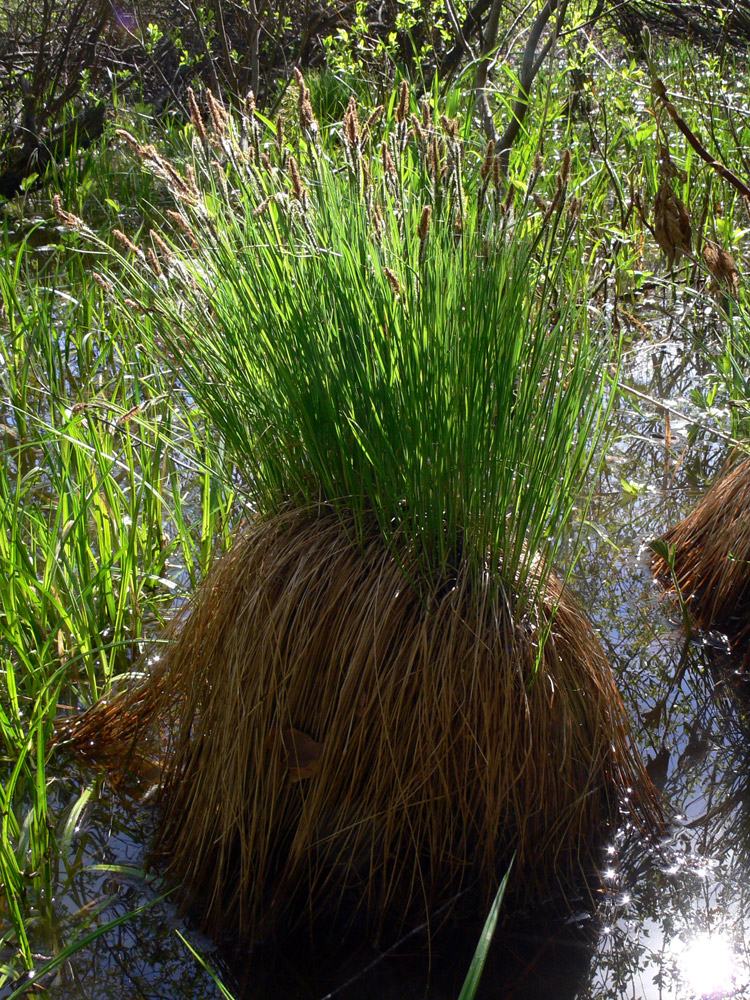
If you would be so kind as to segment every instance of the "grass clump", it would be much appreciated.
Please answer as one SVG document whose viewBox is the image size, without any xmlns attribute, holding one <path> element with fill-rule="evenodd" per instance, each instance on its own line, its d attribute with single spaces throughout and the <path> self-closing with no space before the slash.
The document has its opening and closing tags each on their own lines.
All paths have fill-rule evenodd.
<svg viewBox="0 0 750 1000">
<path fill-rule="evenodd" d="M 663 535 L 659 541 L 671 549 L 672 570 L 662 554 L 657 553 L 652 560 L 655 572 L 669 589 L 681 595 L 689 607 L 693 621 L 700 628 L 720 626 L 726 629 L 736 650 L 742 651 L 750 633 L 750 535 L 748 529 L 748 512 L 750 508 L 750 460 L 746 458 L 734 463 L 719 477 L 694 511 Z"/>
<path fill-rule="evenodd" d="M 107 904 L 81 908 L 77 891 L 83 861 L 75 836 L 96 797 L 94 783 L 68 771 L 63 782 L 51 742 L 57 717 L 88 706 L 137 663 L 145 643 L 158 633 L 183 578 L 196 580 L 215 543 L 232 496 L 211 487 L 220 450 L 208 451 L 204 428 L 173 407 L 169 384 L 142 349 L 127 316 L 116 316 L 76 254 L 56 253 L 35 269 L 25 244 L 13 248 L 7 241 L 0 249 L 0 428 L 3 449 L 0 476 L 0 876 L 5 889 L 0 939 L 5 954 L 0 980 L 34 969 L 40 954 L 58 956 L 92 927 Z M 202 447 L 207 463 L 191 491 L 186 490 L 184 472 L 190 441 L 193 455 Z M 182 461 L 175 454 L 175 440 L 182 444 Z"/>
<path fill-rule="evenodd" d="M 492 147 L 474 151 L 459 138 L 459 125 L 426 104 L 416 109 L 404 84 L 389 107 L 366 114 L 350 101 L 339 137 L 322 135 L 301 76 L 298 80 L 299 129 L 290 145 L 249 107 L 235 119 L 209 94 L 210 129 L 193 101 L 195 137 L 188 163 L 168 163 L 154 148 L 127 141 L 174 195 L 172 238 L 155 232 L 140 245 L 119 237 L 130 256 L 119 295 L 143 310 L 157 330 L 155 343 L 227 444 L 256 516 L 171 629 L 172 640 L 150 678 L 75 723 L 69 737 L 115 764 L 168 734 L 157 850 L 211 929 L 251 937 L 353 902 L 374 922 L 429 912 L 478 879 L 491 899 L 511 852 L 529 886 L 581 871 L 623 788 L 637 787 L 636 807 L 646 821 L 655 811 L 644 774 L 630 753 L 623 710 L 604 652 L 552 565 L 581 495 L 608 413 L 605 371 L 611 353 L 589 330 L 575 211 L 565 204 L 571 157 L 563 156 L 552 199 L 541 204 L 503 177 Z"/>
</svg>

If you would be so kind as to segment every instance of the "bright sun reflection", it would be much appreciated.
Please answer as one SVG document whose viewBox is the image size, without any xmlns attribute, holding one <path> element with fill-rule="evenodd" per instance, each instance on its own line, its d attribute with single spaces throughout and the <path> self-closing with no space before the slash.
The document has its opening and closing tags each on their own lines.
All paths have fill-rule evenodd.
<svg viewBox="0 0 750 1000">
<path fill-rule="evenodd" d="M 738 975 L 737 958 L 729 940 L 725 936 L 718 934 L 703 933 L 684 941 L 679 938 L 672 943 L 672 952 L 678 968 L 680 977 L 689 988 L 693 996 L 702 1000 L 716 999 L 733 996 L 736 988 Z"/>
</svg>

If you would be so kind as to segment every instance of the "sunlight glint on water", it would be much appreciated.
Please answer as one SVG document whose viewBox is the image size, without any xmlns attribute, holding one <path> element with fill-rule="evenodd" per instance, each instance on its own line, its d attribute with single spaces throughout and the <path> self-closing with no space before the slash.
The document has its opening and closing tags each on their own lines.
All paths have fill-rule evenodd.
<svg viewBox="0 0 750 1000">
<path fill-rule="evenodd" d="M 674 939 L 670 946 L 680 978 L 688 988 L 692 997 L 703 999 L 736 996 L 742 985 L 739 981 L 741 975 L 737 956 L 727 935 L 706 932 L 685 940 L 678 938 Z"/>
</svg>

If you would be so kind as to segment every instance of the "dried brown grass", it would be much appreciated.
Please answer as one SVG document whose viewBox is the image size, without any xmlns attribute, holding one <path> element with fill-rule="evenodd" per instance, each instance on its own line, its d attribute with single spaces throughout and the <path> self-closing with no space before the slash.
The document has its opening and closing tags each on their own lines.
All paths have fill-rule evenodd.
<svg viewBox="0 0 750 1000">
<path fill-rule="evenodd" d="M 750 636 L 750 458 L 726 468 L 694 511 L 662 536 L 662 540 L 674 550 L 674 581 L 665 558 L 656 555 L 651 561 L 655 574 L 672 593 L 678 587 L 682 600 L 688 604 L 695 625 L 706 628 L 719 626 L 726 630 L 734 647 L 742 654 Z"/>
<path fill-rule="evenodd" d="M 709 292 L 724 291 L 737 298 L 740 285 L 740 274 L 735 260 L 733 256 L 713 241 L 706 241 L 702 253 L 703 258 L 712 277 L 709 287 Z"/>
<path fill-rule="evenodd" d="M 333 910 L 350 898 L 374 919 L 396 914 L 405 919 L 429 913 L 479 876 L 488 895 L 495 888 L 513 849 L 525 893 L 582 871 L 623 789 L 635 789 L 636 810 L 647 824 L 658 812 L 648 780 L 630 750 L 623 708 L 602 648 L 578 606 L 553 575 L 537 622 L 515 619 L 513 598 L 494 582 L 461 572 L 425 601 L 407 581 L 411 560 L 396 561 L 376 527 L 360 546 L 337 514 L 294 512 L 255 524 L 220 561 L 174 629 L 174 639 L 149 681 L 79 721 L 72 738 L 118 768 L 136 751 L 143 757 L 167 741 L 155 854 L 200 910 L 204 928 L 248 938 Z"/>
<path fill-rule="evenodd" d="M 669 167 L 663 169 L 660 165 L 660 181 L 654 205 L 654 236 L 659 246 L 664 253 L 671 269 L 678 263 L 683 254 L 690 255 L 692 247 L 692 233 L 688 210 L 683 202 L 674 192 L 670 183 L 671 174 Z"/>
</svg>

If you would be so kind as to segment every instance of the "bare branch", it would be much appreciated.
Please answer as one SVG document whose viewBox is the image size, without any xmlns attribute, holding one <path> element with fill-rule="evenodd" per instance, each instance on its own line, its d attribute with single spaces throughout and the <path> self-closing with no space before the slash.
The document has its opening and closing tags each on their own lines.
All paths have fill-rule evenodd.
<svg viewBox="0 0 750 1000">
<path fill-rule="evenodd" d="M 531 28 L 524 53 L 519 80 L 519 86 L 510 119 L 502 136 L 496 142 L 503 168 L 507 170 L 511 147 L 518 135 L 528 110 L 530 93 L 534 80 L 558 34 L 568 7 L 569 0 L 562 0 L 558 7 L 558 0 L 547 0 L 537 16 Z M 556 10 L 558 11 L 554 32 L 545 44 L 540 55 L 537 57 L 537 47 L 549 20 Z"/>
</svg>

